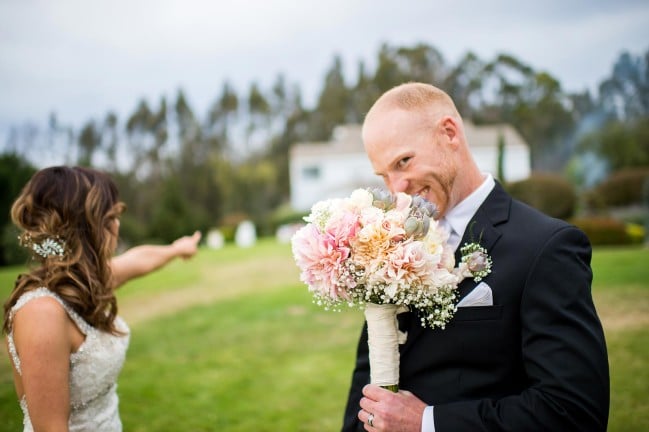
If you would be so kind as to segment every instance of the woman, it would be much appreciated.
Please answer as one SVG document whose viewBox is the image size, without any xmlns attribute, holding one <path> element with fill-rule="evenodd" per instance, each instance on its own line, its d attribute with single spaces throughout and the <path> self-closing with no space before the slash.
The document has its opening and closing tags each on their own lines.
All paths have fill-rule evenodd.
<svg viewBox="0 0 649 432">
<path fill-rule="evenodd" d="M 129 340 L 129 328 L 117 314 L 117 305 L 114 290 L 126 281 L 159 268 L 176 257 L 188 258 L 195 254 L 201 233 L 179 239 L 167 246 L 138 246 L 113 259 L 119 232 L 119 217 L 125 206 L 119 200 L 116 186 L 106 174 L 87 168 L 61 166 L 43 169 L 33 176 L 12 206 L 11 214 L 14 224 L 23 231 L 20 237 L 21 244 L 29 249 L 37 264 L 30 272 L 21 275 L 4 307 L 4 331 L 7 335 L 8 350 L 14 369 L 14 382 L 24 416 L 25 431 L 120 431 L 122 427 L 118 411 L 116 381 L 124 360 Z"/>
</svg>

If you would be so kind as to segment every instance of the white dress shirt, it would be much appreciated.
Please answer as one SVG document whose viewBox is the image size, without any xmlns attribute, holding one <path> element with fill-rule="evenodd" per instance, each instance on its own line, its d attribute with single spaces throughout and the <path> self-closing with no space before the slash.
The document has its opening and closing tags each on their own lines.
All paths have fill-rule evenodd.
<svg viewBox="0 0 649 432">
<path fill-rule="evenodd" d="M 468 196 L 454 207 L 448 210 L 446 214 L 441 220 L 442 225 L 450 229 L 449 243 L 456 249 L 467 227 L 477 210 L 487 197 L 495 185 L 495 182 L 491 174 L 486 174 L 482 184 Z"/>
<path fill-rule="evenodd" d="M 473 216 L 495 186 L 495 181 L 492 175 L 487 173 L 482 184 L 468 196 L 454 207 L 453 206 L 439 222 L 450 231 L 449 242 L 453 249 L 457 249 L 465 231 Z M 421 432 L 435 432 L 434 419 L 433 413 L 434 407 L 429 405 L 423 412 Z"/>
</svg>

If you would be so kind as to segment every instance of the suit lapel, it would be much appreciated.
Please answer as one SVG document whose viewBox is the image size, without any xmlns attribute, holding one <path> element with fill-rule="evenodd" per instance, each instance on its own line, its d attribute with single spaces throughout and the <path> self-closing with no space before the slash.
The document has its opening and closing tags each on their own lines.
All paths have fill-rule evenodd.
<svg viewBox="0 0 649 432">
<path fill-rule="evenodd" d="M 461 247 L 466 244 L 471 243 L 477 243 L 486 249 L 488 253 L 491 251 L 501 235 L 498 225 L 507 221 L 509 217 L 509 210 L 511 202 L 511 198 L 504 190 L 498 182 L 495 187 L 484 202 L 478 209 L 468 225 L 463 235 L 460 245 L 455 252 L 456 266 L 461 259 Z M 468 294 L 477 284 L 471 279 L 465 279 L 458 287 L 458 301 Z"/>
<path fill-rule="evenodd" d="M 461 258 L 461 254 L 460 250 L 462 246 L 468 243 L 476 242 L 487 249 L 487 253 L 492 249 L 501 235 L 501 233 L 496 226 L 507 221 L 509 217 L 509 213 L 511 202 L 511 198 L 497 181 L 494 188 L 476 212 L 464 233 L 459 247 L 455 251 L 456 267 Z M 408 336 L 406 344 L 402 346 L 401 353 L 403 354 L 424 329 L 421 325 L 419 320 L 414 312 L 409 312 L 410 317 L 408 326 Z M 472 290 L 476 285 L 474 279 L 465 279 L 458 287 L 458 302 Z"/>
<path fill-rule="evenodd" d="M 474 242 L 478 243 L 489 251 L 498 239 L 501 234 L 497 228 L 498 225 L 508 220 L 511 201 L 511 197 L 502 188 L 498 182 L 486 199 L 478 209 L 468 225 L 462 237 L 461 245 Z M 460 257 L 460 246 L 456 251 L 456 258 Z"/>
</svg>

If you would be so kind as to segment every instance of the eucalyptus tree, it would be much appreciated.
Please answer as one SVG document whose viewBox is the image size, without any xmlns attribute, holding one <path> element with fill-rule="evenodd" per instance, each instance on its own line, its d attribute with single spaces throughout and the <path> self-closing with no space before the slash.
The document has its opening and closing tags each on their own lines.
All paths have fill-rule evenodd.
<svg viewBox="0 0 649 432">
<path fill-rule="evenodd" d="M 479 94 L 477 99 L 481 109 L 478 121 L 491 123 L 503 121 L 510 122 L 514 119 L 514 112 L 520 105 L 524 97 L 524 89 L 534 78 L 534 69 L 510 55 L 501 54 L 486 64 L 482 72 L 482 81 Z"/>
<path fill-rule="evenodd" d="M 444 81 L 443 87 L 453 99 L 460 114 L 466 118 L 473 118 L 481 109 L 483 105 L 482 94 L 483 79 L 486 63 L 482 60 L 473 52 L 467 52 L 455 66 L 450 69 Z"/>
<path fill-rule="evenodd" d="M 562 169 L 568 159 L 572 156 L 573 150 L 572 140 L 577 118 L 575 114 L 568 94 L 564 92 L 558 80 L 547 72 L 537 72 L 534 77 L 522 102 L 514 113 L 513 122 L 532 145 L 531 149 L 533 168 L 556 170 Z"/>
<path fill-rule="evenodd" d="M 276 76 L 271 88 L 271 94 L 269 100 L 270 105 L 271 129 L 273 135 L 282 134 L 288 119 L 294 109 L 293 103 L 295 101 L 292 96 L 291 91 L 287 85 L 285 76 L 281 73 Z"/>
<path fill-rule="evenodd" d="M 166 183 L 165 188 L 167 195 L 164 202 L 170 206 L 169 211 L 178 217 L 188 213 L 192 214 L 191 220 L 199 227 L 206 228 L 216 223 L 221 216 L 224 205 L 223 200 L 223 188 L 228 184 L 221 184 L 217 180 L 215 165 L 222 156 L 225 139 L 219 136 L 218 123 L 222 119 L 215 115 L 216 111 L 212 108 L 207 117 L 207 126 L 203 128 L 198 118 L 189 104 L 183 92 L 179 90 L 176 100 L 174 113 L 177 125 L 179 145 L 179 153 L 172 163 L 174 180 L 169 179 Z M 183 198 L 172 198 L 174 191 L 179 191 Z"/>
<path fill-rule="evenodd" d="M 107 159 L 107 167 L 110 172 L 115 172 L 120 170 L 118 158 L 119 135 L 118 128 L 118 120 L 117 115 L 113 112 L 109 112 L 105 117 L 101 129 L 101 140 L 103 149 Z"/>
<path fill-rule="evenodd" d="M 25 157 L 14 152 L 0 154 L 0 265 L 15 264 L 25 264 L 27 256 L 19 245 L 17 239 L 18 232 L 14 226 L 10 221 L 10 210 L 13 202 L 17 197 L 24 186 L 36 171 L 36 169 Z"/>
<path fill-rule="evenodd" d="M 163 157 L 168 139 L 168 127 L 166 98 L 162 97 L 157 111 L 153 111 L 145 100 L 141 100 L 136 110 L 128 119 L 126 126 L 128 149 L 133 163 L 131 169 L 139 180 L 146 180 L 159 181 L 163 174 Z"/>
<path fill-rule="evenodd" d="M 192 171 L 196 165 L 206 160 L 209 156 L 209 149 L 204 145 L 203 134 L 203 130 L 199 120 L 190 106 L 182 90 L 178 90 L 174 107 L 173 116 L 175 120 L 178 153 L 176 159 L 176 169 L 177 173 L 183 176 L 191 176 Z"/>
<path fill-rule="evenodd" d="M 610 76 L 604 79 L 599 85 L 599 105 L 602 115 L 596 119 L 600 121 L 597 128 L 592 128 L 580 141 L 580 150 L 585 153 L 592 152 L 607 162 L 608 170 L 613 171 L 628 167 L 640 167 L 649 166 L 649 49 L 642 55 L 635 57 L 626 52 L 621 54 L 613 66 Z"/>
<path fill-rule="evenodd" d="M 151 176 L 155 179 L 161 179 L 164 175 L 165 163 L 164 159 L 166 147 L 169 137 L 168 126 L 169 128 L 168 120 L 167 103 L 165 98 L 162 97 L 157 112 L 152 113 L 150 120 L 149 129 L 153 137 L 153 145 L 149 148 L 148 155 L 148 160 L 151 167 Z"/>
<path fill-rule="evenodd" d="M 126 124 L 127 144 L 127 150 L 128 158 L 132 161 L 129 169 L 136 177 L 145 178 L 148 174 L 144 165 L 149 147 L 151 146 L 152 137 L 150 133 L 150 125 L 152 122 L 153 114 L 146 100 L 142 99 L 138 104 L 136 109 L 129 117 Z"/>
<path fill-rule="evenodd" d="M 79 149 L 78 158 L 76 163 L 81 166 L 93 166 L 93 157 L 97 150 L 101 148 L 101 133 L 95 125 L 94 121 L 90 120 L 82 128 L 78 139 Z"/>
<path fill-rule="evenodd" d="M 48 118 L 47 142 L 49 149 L 64 155 L 63 163 L 67 165 L 74 164 L 78 156 L 78 143 L 75 137 L 74 129 L 71 125 L 62 123 L 55 112 L 51 112 Z"/>
<path fill-rule="evenodd" d="M 238 116 L 239 106 L 239 98 L 236 92 L 228 81 L 225 81 L 222 86 L 221 94 L 214 102 L 209 110 L 207 120 L 207 133 L 214 144 L 213 149 L 222 152 L 228 152 L 230 144 L 230 130 L 234 128 Z"/>
<path fill-rule="evenodd" d="M 602 81 L 599 87 L 600 100 L 605 110 L 620 120 L 649 119 L 649 48 L 644 54 L 636 57 L 627 52 L 622 53 L 615 63 L 610 77 Z"/>
<path fill-rule="evenodd" d="M 377 65 L 373 79 L 374 85 L 379 95 L 397 85 L 410 81 L 424 82 L 443 88 L 448 73 L 443 55 L 434 47 L 427 44 L 421 43 L 411 47 L 405 46 L 392 46 L 384 43 L 379 50 L 377 60 Z"/>
<path fill-rule="evenodd" d="M 379 50 L 377 60 L 377 65 L 373 79 L 380 95 L 395 86 L 407 81 L 407 77 L 403 74 L 395 57 L 395 49 L 390 47 L 388 44 L 383 44 Z"/>
<path fill-rule="evenodd" d="M 339 125 L 347 123 L 351 105 L 351 95 L 349 90 L 346 85 L 343 70 L 343 65 L 341 57 L 336 55 L 333 60 L 333 64 L 326 73 L 323 87 L 319 95 L 315 109 L 310 116 L 310 139 L 315 141 L 326 140 L 330 138 L 333 128 Z"/>
<path fill-rule="evenodd" d="M 295 84 L 289 88 L 286 83 L 283 75 L 278 75 L 273 86 L 273 98 L 271 103 L 273 116 L 274 131 L 267 153 L 266 159 L 276 168 L 276 199 L 278 203 L 289 200 L 290 189 L 289 168 L 289 157 L 291 145 L 307 139 L 308 121 L 308 114 L 302 104 L 301 92 L 299 86 Z"/>
<path fill-rule="evenodd" d="M 251 151 L 257 151 L 264 148 L 269 139 L 271 112 L 271 107 L 269 102 L 260 89 L 257 83 L 252 82 L 248 92 L 246 108 L 247 107 L 246 143 L 244 151 L 245 156 L 249 155 Z M 255 132 L 262 132 L 258 140 L 253 143 Z"/>
<path fill-rule="evenodd" d="M 649 167 L 649 121 L 645 119 L 634 119 L 623 121 L 615 119 L 606 123 L 600 128 L 593 131 L 582 138 L 580 145 L 581 151 L 591 151 L 605 160 L 609 171 L 613 172 L 624 168 L 635 167 Z"/>
<path fill-rule="evenodd" d="M 485 66 L 480 98 L 482 104 L 480 112 L 475 115 L 479 121 L 491 123 L 498 122 L 505 122 L 513 124 L 530 146 L 532 169 L 558 170 L 568 158 L 564 150 L 569 148 L 568 143 L 575 125 L 575 120 L 572 114 L 570 97 L 564 93 L 558 80 L 546 72 L 536 70 L 510 55 L 501 54 Z"/>
<path fill-rule="evenodd" d="M 363 121 L 366 114 L 380 95 L 379 89 L 372 77 L 367 71 L 364 61 L 360 61 L 358 67 L 356 81 L 351 90 L 350 100 L 351 112 L 349 116 L 350 122 L 361 124 Z"/>
<path fill-rule="evenodd" d="M 409 81 L 424 82 L 443 87 L 445 81 L 448 73 L 446 67 L 444 58 L 440 51 L 430 45 L 421 43 L 411 47 L 404 46 L 394 48 L 393 55 L 399 70 L 399 75 L 403 76 L 403 81 Z"/>
<path fill-rule="evenodd" d="M 132 162 L 130 166 L 120 177 L 120 182 L 126 183 L 129 189 L 133 189 L 125 193 L 125 200 L 129 208 L 128 217 L 128 222 L 143 227 L 138 229 L 138 237 L 146 236 L 152 233 L 140 232 L 148 228 L 148 223 L 155 208 L 166 173 L 164 156 L 168 139 L 168 128 L 166 99 L 162 98 L 158 110 L 152 111 L 145 99 L 139 102 L 136 109 L 126 122 L 127 145 L 127 156 Z"/>
</svg>

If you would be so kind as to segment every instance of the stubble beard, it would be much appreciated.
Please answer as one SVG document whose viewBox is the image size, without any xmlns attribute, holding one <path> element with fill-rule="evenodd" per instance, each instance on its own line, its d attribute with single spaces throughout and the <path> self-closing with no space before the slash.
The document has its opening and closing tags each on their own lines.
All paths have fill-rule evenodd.
<svg viewBox="0 0 649 432">
<path fill-rule="evenodd" d="M 456 176 L 452 174 L 444 176 L 444 175 L 437 173 L 431 173 L 428 177 L 427 186 L 424 188 L 429 192 L 422 194 L 424 198 L 436 205 L 438 212 L 438 218 L 444 216 L 447 212 L 455 203 L 452 202 L 452 193 L 455 182 Z M 430 195 L 434 192 L 433 196 Z"/>
</svg>

